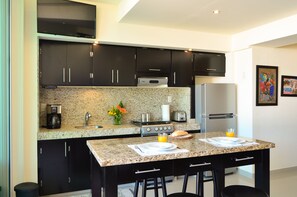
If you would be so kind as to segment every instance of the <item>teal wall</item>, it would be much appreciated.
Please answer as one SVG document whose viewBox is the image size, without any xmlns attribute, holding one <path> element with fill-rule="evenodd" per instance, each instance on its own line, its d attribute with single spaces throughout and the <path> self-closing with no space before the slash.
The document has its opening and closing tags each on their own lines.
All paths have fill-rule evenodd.
<svg viewBox="0 0 297 197">
<path fill-rule="evenodd" d="M 0 197 L 5 197 L 10 196 L 9 189 L 10 188 L 9 181 L 10 183 L 9 174 L 9 164 L 10 166 L 9 159 L 9 137 L 10 133 L 9 124 L 9 118 L 10 116 L 9 111 L 10 107 L 9 88 L 10 90 L 9 77 L 10 63 L 9 58 L 10 56 L 9 51 L 10 45 L 9 47 L 10 39 L 9 22 L 10 18 L 9 5 L 9 0 L 1 0 L 0 3 L 0 48 L 0 93 L 0 185 L 1 189 L 0 193 Z"/>
</svg>

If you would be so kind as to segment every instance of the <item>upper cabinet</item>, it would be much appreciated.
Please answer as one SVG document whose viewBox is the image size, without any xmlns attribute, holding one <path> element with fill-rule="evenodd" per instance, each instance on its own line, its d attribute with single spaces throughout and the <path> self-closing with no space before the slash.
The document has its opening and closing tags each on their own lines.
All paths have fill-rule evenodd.
<svg viewBox="0 0 297 197">
<path fill-rule="evenodd" d="M 225 76 L 225 55 L 219 53 L 187 52 L 180 50 L 173 50 L 149 48 L 145 48 L 98 44 L 100 45 L 94 45 L 86 43 L 40 40 L 40 55 L 39 57 L 40 83 L 43 87 L 52 86 L 137 86 L 137 77 L 168 77 L 168 85 L 172 87 L 190 87 L 195 84 L 194 79 L 194 75 L 207 76 Z"/>
<path fill-rule="evenodd" d="M 194 55 L 194 69 L 195 75 L 208 76 L 225 76 L 225 54 L 217 53 L 209 53 L 195 52 Z"/>
<path fill-rule="evenodd" d="M 135 72 L 135 48 L 131 47 L 116 46 L 108 45 L 93 45 L 93 75 L 94 85 L 103 86 L 131 86 L 136 85 Z"/>
<path fill-rule="evenodd" d="M 137 48 L 137 53 L 136 51 L 137 56 L 136 60 L 137 70 L 137 75 L 140 76 L 146 76 L 150 75 L 157 76 L 169 76 L 170 72 L 171 58 L 171 52 L 172 51 L 163 49 L 143 48 Z"/>
<path fill-rule="evenodd" d="M 90 74 L 92 67 L 92 59 L 90 54 L 91 50 L 91 45 L 83 43 L 70 43 L 66 42 L 52 41 L 40 40 L 39 56 L 40 80 L 42 86 L 66 86 L 73 85 L 71 86 L 86 85 L 91 85 L 91 81 Z"/>
<path fill-rule="evenodd" d="M 179 87 L 185 87 L 190 86 L 194 84 L 193 62 L 193 56 L 191 52 L 179 51 L 172 51 L 172 65 L 171 69 L 170 86 Z"/>
</svg>

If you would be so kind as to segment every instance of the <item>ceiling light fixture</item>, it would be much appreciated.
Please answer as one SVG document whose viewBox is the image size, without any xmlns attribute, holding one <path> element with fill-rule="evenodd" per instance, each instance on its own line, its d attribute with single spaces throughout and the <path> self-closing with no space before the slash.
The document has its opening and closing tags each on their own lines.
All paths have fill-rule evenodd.
<svg viewBox="0 0 297 197">
<path fill-rule="evenodd" d="M 221 12 L 218 10 L 213 10 L 213 14 L 217 15 L 218 14 Z"/>
</svg>

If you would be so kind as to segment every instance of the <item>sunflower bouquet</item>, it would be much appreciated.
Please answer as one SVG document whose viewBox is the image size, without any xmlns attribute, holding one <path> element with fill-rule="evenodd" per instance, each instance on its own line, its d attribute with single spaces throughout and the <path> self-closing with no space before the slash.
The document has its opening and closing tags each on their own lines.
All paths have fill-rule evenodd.
<svg viewBox="0 0 297 197">
<path fill-rule="evenodd" d="M 125 109 L 123 104 L 121 100 L 118 105 L 114 106 L 108 111 L 108 115 L 112 116 L 114 117 L 113 121 L 114 119 L 114 123 L 115 125 L 119 125 L 123 122 L 121 122 L 122 118 L 122 115 L 128 112 L 127 111 L 126 109 Z"/>
</svg>

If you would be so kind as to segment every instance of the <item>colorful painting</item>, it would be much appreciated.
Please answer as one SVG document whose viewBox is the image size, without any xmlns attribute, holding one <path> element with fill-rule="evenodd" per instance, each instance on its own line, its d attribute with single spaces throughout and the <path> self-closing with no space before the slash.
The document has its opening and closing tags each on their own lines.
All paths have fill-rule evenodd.
<svg viewBox="0 0 297 197">
<path fill-rule="evenodd" d="M 262 106 L 277 105 L 278 97 L 278 71 L 278 67 L 274 66 L 267 66 L 257 65 L 257 74 L 256 101 L 256 105 L 258 106 Z"/>
<path fill-rule="evenodd" d="M 297 94 L 297 77 L 295 76 L 282 76 L 281 81 L 281 96 L 295 96 L 296 98 Z"/>
</svg>

